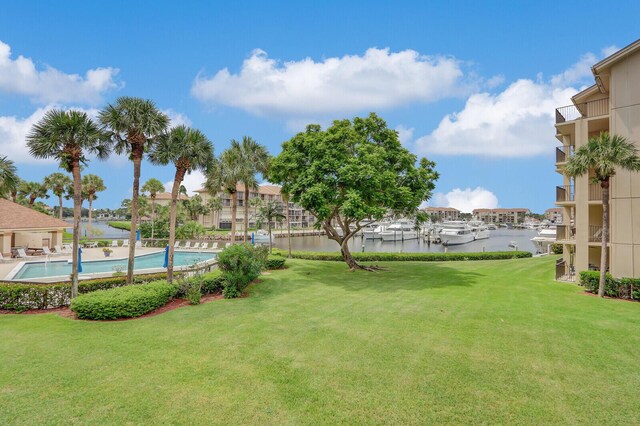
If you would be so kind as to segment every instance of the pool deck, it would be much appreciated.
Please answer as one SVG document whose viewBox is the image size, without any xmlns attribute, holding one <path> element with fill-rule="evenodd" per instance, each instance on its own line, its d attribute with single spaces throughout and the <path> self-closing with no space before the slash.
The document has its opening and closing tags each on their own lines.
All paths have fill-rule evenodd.
<svg viewBox="0 0 640 426">
<path fill-rule="evenodd" d="M 45 259 L 45 256 L 33 256 L 28 259 L 6 259 L 4 263 L 0 263 L 0 280 L 4 280 L 15 267 L 21 262 L 27 260 L 40 261 Z M 102 248 L 82 248 L 82 260 L 84 261 L 88 260 L 107 259 L 104 255 Z M 129 247 L 112 247 L 113 252 L 109 258 L 128 258 Z M 161 251 L 164 249 L 156 247 L 138 247 L 136 250 L 136 256 Z M 67 259 L 71 259 L 71 254 L 65 255 L 50 257 L 51 260 Z M 185 250 L 177 250 L 181 252 Z"/>
</svg>

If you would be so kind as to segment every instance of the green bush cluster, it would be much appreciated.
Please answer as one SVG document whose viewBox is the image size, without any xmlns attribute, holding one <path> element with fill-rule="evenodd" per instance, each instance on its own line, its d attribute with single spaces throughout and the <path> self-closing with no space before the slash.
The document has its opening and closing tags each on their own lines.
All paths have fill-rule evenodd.
<svg viewBox="0 0 640 426">
<path fill-rule="evenodd" d="M 218 265 L 222 273 L 224 284 L 223 294 L 225 298 L 232 298 L 239 297 L 250 282 L 259 276 L 266 263 L 267 256 L 267 252 L 264 248 L 258 247 L 254 247 L 249 244 L 236 244 L 224 249 L 218 256 Z"/>
<path fill-rule="evenodd" d="M 607 273 L 605 279 L 605 296 L 615 298 L 634 300 L 640 300 L 640 278 L 614 278 L 611 274 Z M 582 271 L 580 274 L 580 285 L 584 286 L 586 291 L 597 295 L 599 286 L 600 272 L 598 271 Z"/>
<path fill-rule="evenodd" d="M 532 257 L 532 253 L 525 251 L 506 251 L 502 252 L 491 252 L 445 253 L 388 253 L 376 252 L 360 253 L 362 252 L 352 253 L 354 258 L 358 261 L 460 261 L 483 260 L 495 260 L 521 258 L 527 258 Z M 297 259 L 331 261 L 342 261 L 343 259 L 340 253 L 336 252 L 309 252 L 294 251 L 291 256 Z M 284 255 L 286 252 L 274 248 L 274 254 Z"/>
<path fill-rule="evenodd" d="M 562 244 L 557 243 L 553 243 L 552 245 L 551 243 L 551 252 L 554 254 L 560 255 L 563 254 L 563 248 Z"/>
<path fill-rule="evenodd" d="M 42 309 L 55 308 L 69 305 L 71 297 L 71 284 L 63 282 L 47 284 L 33 283 L 21 283 L 6 281 L 0 283 L 0 309 L 14 310 L 20 312 L 30 309 Z M 84 294 L 100 290 L 108 289 L 116 287 L 121 287 L 126 285 L 126 277 L 108 277 L 82 281 L 78 284 L 78 290 L 79 294 Z M 134 277 L 134 283 L 143 283 L 158 280 L 166 277 L 166 273 L 160 273 L 156 274 L 140 275 Z"/>
<path fill-rule="evenodd" d="M 285 265 L 286 259 L 280 255 L 270 254 L 269 256 L 268 254 L 265 264 L 265 268 L 269 270 L 279 269 L 283 269 Z"/>
<path fill-rule="evenodd" d="M 79 296 L 71 301 L 71 308 L 79 318 L 94 320 L 110 320 L 122 318 L 131 318 L 143 315 L 168 303 L 175 295 L 178 289 L 176 285 L 170 285 L 165 281 L 156 281 L 151 283 L 101 290 Z"/>
</svg>

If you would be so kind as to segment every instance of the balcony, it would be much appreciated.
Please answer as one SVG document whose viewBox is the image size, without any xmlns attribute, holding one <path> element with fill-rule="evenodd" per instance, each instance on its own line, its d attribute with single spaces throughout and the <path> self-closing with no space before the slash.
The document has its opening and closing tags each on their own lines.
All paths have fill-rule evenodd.
<svg viewBox="0 0 640 426">
<path fill-rule="evenodd" d="M 575 238 L 575 229 L 572 229 L 570 226 L 566 225 L 557 225 L 556 228 L 556 241 L 573 241 Z"/>
<path fill-rule="evenodd" d="M 602 188 L 600 184 L 596 183 L 591 183 L 593 184 L 589 184 L 589 201 L 602 201 Z"/>
<path fill-rule="evenodd" d="M 583 118 L 588 118 L 609 115 L 609 98 L 602 98 L 604 99 L 595 100 L 580 104 L 561 107 L 556 109 L 555 113 L 556 119 L 556 124 L 559 124 Z"/>
<path fill-rule="evenodd" d="M 589 242 L 601 242 L 602 238 L 603 226 L 599 225 L 589 225 Z"/>
<path fill-rule="evenodd" d="M 556 186 L 556 203 L 567 202 L 573 202 L 575 197 L 574 186 L 572 185 L 568 185 L 564 186 Z"/>
<path fill-rule="evenodd" d="M 565 163 L 574 153 L 574 146 L 570 145 L 566 146 L 556 147 L 556 163 Z"/>
</svg>

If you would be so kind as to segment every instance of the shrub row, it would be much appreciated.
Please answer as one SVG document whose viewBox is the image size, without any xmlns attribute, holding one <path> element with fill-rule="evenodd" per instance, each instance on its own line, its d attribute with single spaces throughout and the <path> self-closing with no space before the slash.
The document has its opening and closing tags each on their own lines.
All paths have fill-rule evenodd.
<svg viewBox="0 0 640 426">
<path fill-rule="evenodd" d="M 156 281 L 146 284 L 134 285 L 97 291 L 79 296 L 71 302 L 71 308 L 79 318 L 94 320 L 111 320 L 121 318 L 131 318 L 143 315 L 168 303 L 177 294 L 177 286 L 169 284 L 165 281 Z"/>
<path fill-rule="evenodd" d="M 265 267 L 267 270 L 282 269 L 284 268 L 286 260 L 285 258 L 279 255 L 269 255 L 267 258 L 265 263 Z"/>
<path fill-rule="evenodd" d="M 223 294 L 225 298 L 235 298 L 240 296 L 249 283 L 258 277 L 266 265 L 268 253 L 265 247 L 254 247 L 249 244 L 234 244 L 220 252 L 217 259 L 219 268 L 221 269 L 224 282 Z"/>
<path fill-rule="evenodd" d="M 609 297 L 633 300 L 640 300 L 640 278 L 635 279 L 631 278 L 615 278 L 608 273 L 607 272 L 605 280 L 605 296 Z M 580 285 L 584 286 L 585 290 L 588 292 L 596 294 L 598 293 L 600 272 L 596 271 L 582 271 L 580 274 Z"/>
<path fill-rule="evenodd" d="M 69 305 L 71 297 L 71 283 L 54 283 L 50 284 L 32 283 L 21 283 L 6 281 L 0 282 L 0 309 L 13 310 L 20 312 L 30 309 L 42 309 L 55 308 Z M 78 289 L 79 294 L 84 294 L 96 291 L 118 287 L 126 286 L 126 277 L 120 276 L 88 280 L 79 282 Z M 160 273 L 156 274 L 140 275 L 134 277 L 134 283 L 143 283 L 158 280 L 166 277 L 166 273 Z"/>
<path fill-rule="evenodd" d="M 532 253 L 525 251 L 506 251 L 502 252 L 496 252 L 440 253 L 386 253 L 370 252 L 364 253 L 358 252 L 352 253 L 354 258 L 359 261 L 459 261 L 482 260 L 498 260 L 503 259 L 526 258 L 532 257 Z M 307 252 L 295 251 L 291 253 L 293 258 L 311 260 L 334 261 L 342 261 L 343 259 L 340 253 L 336 252 Z M 274 254 L 285 255 L 285 251 L 275 249 Z"/>
</svg>

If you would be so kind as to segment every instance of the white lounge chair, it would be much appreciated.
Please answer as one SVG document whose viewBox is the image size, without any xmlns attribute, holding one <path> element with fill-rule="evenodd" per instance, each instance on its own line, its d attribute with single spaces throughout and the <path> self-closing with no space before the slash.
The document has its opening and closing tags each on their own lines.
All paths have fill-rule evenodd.
<svg viewBox="0 0 640 426">
<path fill-rule="evenodd" d="M 142 242 L 138 240 L 137 242 L 136 240 L 135 247 L 142 247 Z"/>
<path fill-rule="evenodd" d="M 191 248 L 191 243 L 190 241 L 186 241 L 184 247 L 181 248 L 186 249 L 187 249 Z"/>
<path fill-rule="evenodd" d="M 174 244 L 174 249 L 182 248 L 180 246 L 180 241 L 176 241 Z"/>
<path fill-rule="evenodd" d="M 218 248 L 218 242 L 213 242 L 211 248 L 213 250 L 219 249 Z"/>
<path fill-rule="evenodd" d="M 119 245 L 118 246 L 118 241 L 116 240 L 112 240 L 111 247 L 118 247 Z"/>
<path fill-rule="evenodd" d="M 31 256 L 28 256 L 23 248 L 18 248 L 17 250 L 18 256 L 16 257 L 23 258 L 28 258 Z"/>
<path fill-rule="evenodd" d="M 122 247 L 129 247 L 129 240 L 122 240 Z"/>
<path fill-rule="evenodd" d="M 59 256 L 63 254 L 64 253 L 54 252 L 50 252 L 52 251 L 48 248 L 50 247 L 45 246 L 44 248 L 43 246 L 43 252 L 45 255 L 52 256 Z"/>
<path fill-rule="evenodd" d="M 229 248 L 232 244 L 233 243 L 230 242 L 226 243 L 225 248 Z"/>
<path fill-rule="evenodd" d="M 200 247 L 201 250 L 209 250 L 209 243 L 205 242 L 203 242 Z"/>
<path fill-rule="evenodd" d="M 200 242 L 195 242 L 191 248 L 194 249 L 200 249 Z"/>
</svg>

